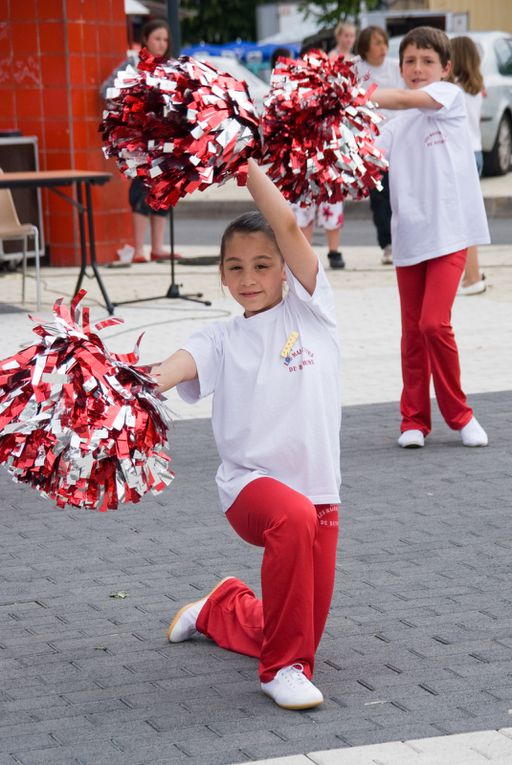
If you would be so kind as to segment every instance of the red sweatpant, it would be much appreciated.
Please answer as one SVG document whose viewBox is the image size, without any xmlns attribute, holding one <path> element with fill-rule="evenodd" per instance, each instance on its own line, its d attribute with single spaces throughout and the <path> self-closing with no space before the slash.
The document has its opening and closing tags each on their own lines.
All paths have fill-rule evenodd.
<svg viewBox="0 0 512 765">
<path fill-rule="evenodd" d="M 440 411 L 448 425 L 453 429 L 458 430 L 465 426 L 473 416 L 461 387 L 459 357 L 451 322 L 451 310 L 465 265 L 466 249 L 410 266 L 396 268 L 401 307 L 402 331 L 401 348 L 403 387 L 400 405 L 402 418 L 401 431 L 418 428 L 425 436 L 431 431 L 430 380 L 431 374 Z"/>
<path fill-rule="evenodd" d="M 259 478 L 246 485 L 227 512 L 228 521 L 243 540 L 264 548 L 261 572 L 261 600 L 239 579 L 230 579 L 217 589 L 202 608 L 197 623 L 197 629 L 222 647 L 240 653 L 259 658 L 259 674 L 262 682 L 271 681 L 279 669 L 297 663 L 304 664 L 304 672 L 310 679 L 313 673 L 315 653 L 323 632 L 333 592 L 338 531 L 338 505 L 313 505 L 306 497 L 273 478 Z"/>
</svg>

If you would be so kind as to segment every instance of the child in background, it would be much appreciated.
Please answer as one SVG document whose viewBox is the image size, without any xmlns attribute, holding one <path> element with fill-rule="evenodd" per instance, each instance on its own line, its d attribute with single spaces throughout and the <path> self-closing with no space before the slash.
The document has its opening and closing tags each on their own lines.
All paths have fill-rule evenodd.
<svg viewBox="0 0 512 765">
<path fill-rule="evenodd" d="M 356 64 L 358 78 L 361 85 L 367 89 L 374 82 L 380 87 L 393 88 L 403 88 L 403 82 L 400 72 L 398 60 L 387 58 L 388 48 L 388 35 L 383 28 L 376 26 L 369 26 L 361 31 L 358 41 L 357 49 L 360 57 Z M 384 266 L 393 264 L 392 253 L 391 224 L 391 207 L 389 193 L 389 174 L 385 173 L 382 178 L 382 190 L 371 189 L 369 196 L 373 219 L 377 232 L 378 243 L 382 250 L 381 262 Z M 379 113 L 387 119 L 393 118 L 397 112 L 382 109 Z"/>
<path fill-rule="evenodd" d="M 446 81 L 451 72 L 450 41 L 442 31 L 428 27 L 418 27 L 406 34 L 400 45 L 400 68 L 407 90 L 377 88 L 373 97 L 376 103 L 385 108 L 409 110 L 385 124 L 378 142 L 388 157 L 392 214 L 393 259 L 395 264 L 401 305 L 403 390 L 400 405 L 402 417 L 399 445 L 403 447 L 422 447 L 431 429 L 430 394 L 430 378 L 432 374 L 439 409 L 450 428 L 459 431 L 464 447 L 487 446 L 487 435 L 474 416 L 461 387 L 458 351 L 450 321 L 452 307 L 465 264 L 467 247 L 490 242 L 482 195 L 469 135 L 463 93 L 459 87 Z"/>
<path fill-rule="evenodd" d="M 264 548 L 261 575 L 262 599 L 257 598 L 247 585 L 232 576 L 221 581 L 207 597 L 183 607 L 172 620 L 168 632 L 169 642 L 181 642 L 200 632 L 227 649 L 258 658 L 261 690 L 286 709 L 304 709 L 322 704 L 323 696 L 311 681 L 316 650 L 323 632 L 333 591 L 337 540 L 340 473 L 339 454 L 340 403 L 338 390 L 339 356 L 333 295 L 322 267 L 297 224 L 290 206 L 252 158 L 249 162 L 248 188 L 260 212 L 244 214 L 229 225 L 222 238 L 220 267 L 222 282 L 244 311 L 229 322 L 216 322 L 195 333 L 184 346 L 153 370 L 162 392 L 174 386 L 188 403 L 213 393 L 212 425 L 221 463 L 216 477 L 221 503 L 229 523 L 244 541 Z M 283 298 L 283 281 L 289 286 Z"/>
<path fill-rule="evenodd" d="M 156 261 L 169 260 L 170 256 L 164 246 L 165 229 L 169 214 L 168 210 L 153 210 L 146 202 L 147 190 L 141 178 L 136 176 L 131 182 L 129 192 L 129 201 L 133 214 L 135 250 L 132 262 L 137 263 L 148 262 L 144 250 L 147 227 L 149 222 L 151 234 L 151 250 L 150 259 Z M 141 46 L 146 48 L 151 55 L 169 58 L 171 54 L 170 28 L 165 20 L 155 19 L 144 25 L 141 35 Z M 131 57 L 121 64 L 101 86 L 100 91 L 104 98 L 108 88 L 113 86 L 117 74 L 131 65 L 136 67 L 139 59 Z M 174 260 L 181 257 L 174 252 Z"/>
<path fill-rule="evenodd" d="M 329 52 L 329 58 L 336 58 L 340 55 L 344 56 L 345 59 L 349 60 L 353 58 L 353 54 L 352 52 L 356 41 L 357 33 L 357 27 L 352 23 L 347 21 L 337 23 L 334 34 L 336 41 L 336 47 Z"/>
<path fill-rule="evenodd" d="M 309 243 L 311 243 L 315 224 L 324 229 L 328 250 L 327 256 L 329 264 L 332 269 L 344 269 L 346 264 L 339 249 L 340 243 L 340 233 L 344 223 L 343 202 L 337 203 L 328 203 L 312 204 L 306 207 L 295 204 L 291 205 L 298 224 Z"/>
<path fill-rule="evenodd" d="M 478 172 L 480 176 L 483 168 L 483 159 L 480 123 L 484 86 L 484 82 L 480 69 L 480 59 L 477 47 L 473 40 L 465 35 L 451 39 L 452 69 L 454 80 L 463 90 L 472 148 L 474 152 Z M 458 292 L 459 295 L 474 295 L 483 293 L 486 289 L 485 277 L 480 272 L 477 246 L 469 247 L 463 280 Z"/>
</svg>

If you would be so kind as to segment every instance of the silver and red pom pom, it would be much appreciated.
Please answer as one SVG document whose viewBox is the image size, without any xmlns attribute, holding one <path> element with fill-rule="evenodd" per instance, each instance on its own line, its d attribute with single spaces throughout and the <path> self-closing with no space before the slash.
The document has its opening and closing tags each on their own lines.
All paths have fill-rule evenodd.
<svg viewBox="0 0 512 765">
<path fill-rule="evenodd" d="M 114 87 L 107 94 L 108 101 L 100 128 L 103 134 L 103 150 L 106 157 L 115 157 L 119 168 L 128 178 L 142 177 L 148 189 L 148 204 L 156 210 L 173 206 L 186 195 L 237 176 L 242 184 L 247 172 L 247 159 L 251 156 L 257 158 L 261 155 L 260 122 L 246 85 L 208 63 L 184 56 L 175 61 L 153 56 L 143 49 L 137 71 L 132 68 L 119 72 Z"/>
<path fill-rule="evenodd" d="M 304 205 L 323 202 L 338 202 L 347 197 L 359 199 L 367 195 L 371 188 L 380 188 L 380 179 L 388 164 L 374 144 L 380 119 L 369 99 L 374 88 L 366 91 L 359 86 L 354 63 L 341 57 L 331 60 L 323 51 L 312 51 L 299 60 L 280 59 L 275 67 L 263 117 L 264 163 L 269 164 L 268 173 L 287 199 Z"/>
<path fill-rule="evenodd" d="M 96 332 L 113 324 L 122 323 L 122 319 L 110 318 L 91 327 L 88 308 L 79 306 L 86 292 L 80 291 L 73 300 L 69 311 L 60 298 L 53 307 L 54 321 L 39 323 L 33 330 L 41 338 L 39 342 L 0 362 L 0 461 L 17 481 L 29 484 L 60 507 L 67 505 L 103 511 L 117 508 L 119 503 L 137 502 L 149 491 L 160 493 L 174 479 L 167 450 L 170 416 L 154 382 L 143 369 L 132 366 L 138 361 L 140 337 L 133 353 L 122 355 L 109 352 Z"/>
</svg>

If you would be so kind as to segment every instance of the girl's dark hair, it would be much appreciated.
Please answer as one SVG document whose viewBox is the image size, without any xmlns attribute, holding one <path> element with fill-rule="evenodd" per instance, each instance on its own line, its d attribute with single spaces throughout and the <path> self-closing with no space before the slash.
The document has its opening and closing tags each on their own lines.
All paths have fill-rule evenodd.
<svg viewBox="0 0 512 765">
<path fill-rule="evenodd" d="M 246 234 L 256 233 L 260 232 L 267 236 L 279 253 L 279 248 L 273 231 L 266 219 L 257 211 L 253 211 L 242 214 L 236 218 L 228 225 L 223 234 L 220 247 L 220 267 L 222 268 L 224 261 L 226 248 L 229 242 L 235 234 L 239 233 Z"/>
<path fill-rule="evenodd" d="M 450 41 L 446 34 L 441 30 L 427 26 L 422 26 L 411 29 L 403 38 L 400 44 L 399 51 L 400 68 L 403 64 L 404 52 L 409 45 L 413 45 L 420 49 L 431 49 L 438 53 L 442 66 L 446 67 L 451 59 L 451 54 Z"/>
<path fill-rule="evenodd" d="M 365 28 L 360 32 L 357 44 L 357 51 L 361 58 L 365 61 L 367 60 L 367 54 L 371 44 L 372 35 L 377 35 L 384 39 L 387 46 L 389 43 L 389 39 L 386 30 L 378 26 L 372 25 Z"/>
<path fill-rule="evenodd" d="M 480 58 L 477 46 L 472 39 L 466 36 L 462 36 L 451 39 L 452 69 L 455 80 L 462 88 L 467 93 L 474 96 L 483 91 L 484 87 L 484 82 L 480 68 Z"/>
<path fill-rule="evenodd" d="M 172 48 L 171 31 L 169 25 L 164 19 L 153 19 L 144 25 L 141 32 L 141 45 L 146 47 L 149 36 L 156 30 L 163 28 L 167 30 L 169 43 L 164 54 L 164 58 L 170 58 Z"/>
<path fill-rule="evenodd" d="M 292 58 L 292 54 L 289 48 L 283 47 L 277 47 L 271 55 L 270 62 L 270 69 L 274 69 L 275 66 L 279 57 Z"/>
</svg>

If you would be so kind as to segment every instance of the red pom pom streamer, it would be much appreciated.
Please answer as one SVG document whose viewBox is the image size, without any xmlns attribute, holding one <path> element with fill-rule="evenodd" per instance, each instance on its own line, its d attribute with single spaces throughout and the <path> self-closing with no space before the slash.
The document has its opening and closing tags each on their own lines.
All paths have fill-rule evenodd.
<svg viewBox="0 0 512 765">
<path fill-rule="evenodd" d="M 23 350 L 0 363 L 0 460 L 16 480 L 29 484 L 62 507 L 68 504 L 81 508 L 105 510 L 117 508 L 120 502 L 138 502 L 149 489 L 156 494 L 170 484 L 174 476 L 170 469 L 170 457 L 165 453 L 170 417 L 154 381 L 140 368 L 132 366 L 138 359 L 139 338 L 133 353 L 121 355 L 108 352 L 96 332 L 110 325 L 122 323 L 121 319 L 111 318 L 90 327 L 88 309 L 78 306 L 86 293 L 82 290 L 73 298 L 70 312 L 60 298 L 54 305 L 54 320 L 38 324 L 33 331 L 42 338 L 39 343 Z"/>
<path fill-rule="evenodd" d="M 270 163 L 268 173 L 288 201 L 304 205 L 323 202 L 340 202 L 347 196 L 357 199 L 367 196 L 371 188 L 380 188 L 380 179 L 388 164 L 373 142 L 378 132 L 377 124 L 381 119 L 369 101 L 373 88 L 366 91 L 359 87 L 354 64 L 340 57 L 331 61 L 323 51 L 313 51 L 300 60 L 279 59 L 273 73 L 270 92 L 265 102 L 265 111 L 263 115 L 264 163 Z"/>
<path fill-rule="evenodd" d="M 149 191 L 148 204 L 156 210 L 175 205 L 180 198 L 194 191 L 204 189 L 238 175 L 240 184 L 245 182 L 248 156 L 259 158 L 261 151 L 258 116 L 245 84 L 222 72 L 209 63 L 184 56 L 175 61 L 152 56 L 143 49 L 137 72 L 132 68 L 119 72 L 114 87 L 107 92 L 108 101 L 100 129 L 103 133 L 105 157 L 116 157 L 119 169 L 129 178 L 142 177 Z"/>
</svg>

